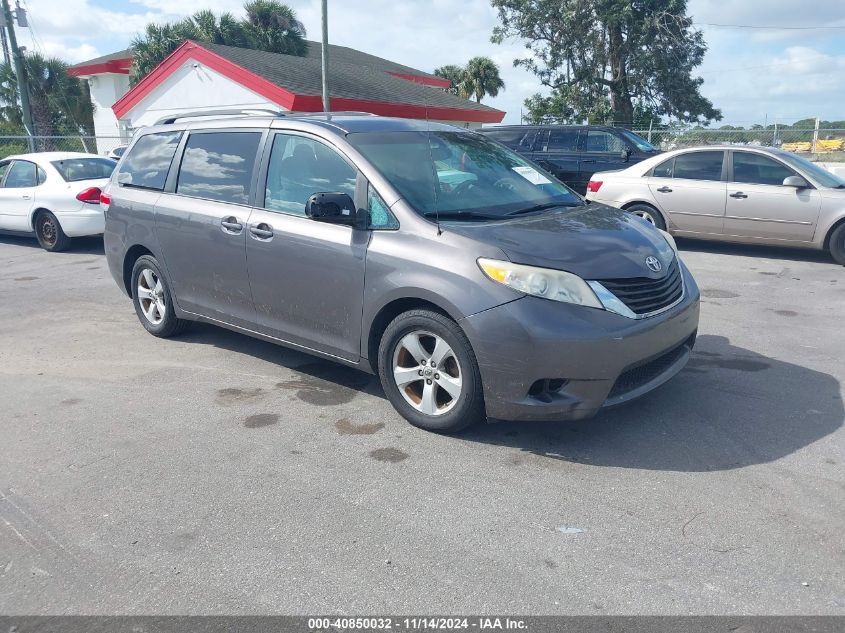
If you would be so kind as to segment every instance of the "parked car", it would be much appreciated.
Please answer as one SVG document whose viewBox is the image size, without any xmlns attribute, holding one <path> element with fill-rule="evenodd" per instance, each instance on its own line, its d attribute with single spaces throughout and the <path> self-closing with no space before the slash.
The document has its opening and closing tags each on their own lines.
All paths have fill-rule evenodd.
<svg viewBox="0 0 845 633">
<path fill-rule="evenodd" d="M 837 262 L 845 265 L 845 180 L 799 156 L 775 148 L 714 146 L 673 151 L 647 160 L 621 171 L 596 173 L 588 185 L 587 199 L 624 209 L 642 217 L 658 227 L 679 236 L 747 243 L 764 243 L 828 250 Z"/>
<path fill-rule="evenodd" d="M 453 432 L 485 418 L 553 420 L 582 418 L 649 392 L 682 369 L 696 338 L 700 292 L 669 237 L 629 213 L 585 201 L 554 178 L 488 137 L 447 125 L 381 117 L 335 114 L 211 119 L 166 123 L 139 131 L 101 197 L 106 210 L 105 248 L 111 275 L 133 301 L 140 323 L 155 337 L 180 333 L 190 321 L 204 321 L 378 374 L 387 398 L 411 424 L 441 432 Z"/>
<path fill-rule="evenodd" d="M 112 160 L 118 161 L 122 156 L 125 152 L 129 145 L 119 145 L 110 151 L 108 155 Z"/>
<path fill-rule="evenodd" d="M 479 130 L 539 165 L 579 193 L 584 193 L 588 182 L 594 172 L 625 168 L 630 165 L 652 157 L 661 152 L 646 140 L 627 129 L 602 126 L 581 126 L 545 125 L 541 126 L 504 126 L 485 128 Z"/>
<path fill-rule="evenodd" d="M 44 152 L 11 156 L 0 161 L 0 230 L 34 234 L 41 246 L 48 251 L 61 251 L 67 248 L 72 237 L 102 234 L 104 229 L 104 216 L 99 204 L 101 188 L 106 184 L 117 162 L 107 158 L 91 154 L 68 152 Z"/>
</svg>

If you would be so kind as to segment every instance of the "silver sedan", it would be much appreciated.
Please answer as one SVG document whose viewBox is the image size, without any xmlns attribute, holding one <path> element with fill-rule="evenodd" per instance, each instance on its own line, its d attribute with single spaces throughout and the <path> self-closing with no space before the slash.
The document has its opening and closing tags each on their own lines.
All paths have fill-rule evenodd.
<svg viewBox="0 0 845 633">
<path fill-rule="evenodd" d="M 828 250 L 838 263 L 845 265 L 845 180 L 817 165 L 793 154 L 772 148 L 714 146 L 671 151 L 643 161 L 623 170 L 595 173 L 587 187 L 587 199 L 626 209 L 677 236 L 747 243 L 763 243 Z"/>
</svg>

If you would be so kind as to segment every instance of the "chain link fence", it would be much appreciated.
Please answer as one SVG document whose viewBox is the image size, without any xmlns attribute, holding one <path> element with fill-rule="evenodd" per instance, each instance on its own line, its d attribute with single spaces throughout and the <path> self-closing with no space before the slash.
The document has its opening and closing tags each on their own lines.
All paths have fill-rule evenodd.
<svg viewBox="0 0 845 633">
<path fill-rule="evenodd" d="M 813 128 L 806 129 L 763 127 L 743 129 L 708 129 L 674 130 L 658 129 L 646 130 L 638 129 L 632 130 L 662 150 L 668 150 L 708 145 L 754 146 L 775 147 L 801 155 L 811 160 L 826 162 L 845 162 L 845 129 L 819 129 L 817 134 Z"/>
<path fill-rule="evenodd" d="M 32 151 L 40 152 L 49 151 L 60 151 L 92 153 L 106 156 L 118 147 L 128 143 L 119 137 L 69 136 L 0 136 L 0 160 L 11 155 L 28 153 Z"/>
</svg>

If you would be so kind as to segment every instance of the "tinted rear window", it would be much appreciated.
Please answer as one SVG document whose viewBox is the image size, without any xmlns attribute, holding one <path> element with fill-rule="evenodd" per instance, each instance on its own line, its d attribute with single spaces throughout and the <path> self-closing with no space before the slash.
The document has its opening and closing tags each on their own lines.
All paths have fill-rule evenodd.
<svg viewBox="0 0 845 633">
<path fill-rule="evenodd" d="M 536 136 L 536 130 L 532 129 L 519 128 L 517 129 L 504 129 L 485 131 L 490 137 L 512 149 L 530 149 Z"/>
<path fill-rule="evenodd" d="M 181 137 L 181 132 L 150 133 L 142 137 L 137 141 L 124 159 L 117 177 L 117 181 L 120 185 L 159 190 L 163 190 L 171 163 Z"/>
<path fill-rule="evenodd" d="M 258 147 L 261 137 L 261 132 L 215 132 L 213 133 L 192 133 L 188 139 L 180 168 L 176 192 L 180 194 L 240 204 L 248 203 L 253 170 L 256 160 Z"/>
<path fill-rule="evenodd" d="M 74 158 L 57 161 L 51 163 L 56 169 L 65 181 L 70 182 L 94 179 L 106 179 L 110 177 L 117 163 L 114 160 L 106 158 Z"/>
<path fill-rule="evenodd" d="M 673 178 L 679 178 L 701 180 L 717 181 L 721 180 L 723 158 L 725 153 L 721 151 L 704 151 L 678 155 L 675 158 Z"/>
</svg>

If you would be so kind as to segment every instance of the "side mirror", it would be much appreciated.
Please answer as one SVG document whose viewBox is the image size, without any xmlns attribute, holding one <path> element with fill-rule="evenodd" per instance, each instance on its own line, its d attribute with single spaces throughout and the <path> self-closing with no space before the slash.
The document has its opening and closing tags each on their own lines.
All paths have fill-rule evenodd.
<svg viewBox="0 0 845 633">
<path fill-rule="evenodd" d="M 800 176 L 794 175 L 785 178 L 782 183 L 783 186 L 792 187 L 799 189 L 808 188 L 811 186 L 806 179 Z"/>
<path fill-rule="evenodd" d="M 623 161 L 627 162 L 629 159 L 632 152 L 630 148 L 626 148 L 620 152 L 620 156 Z"/>
<path fill-rule="evenodd" d="M 354 201 L 347 193 L 337 192 L 322 192 L 311 195 L 306 203 L 305 212 L 307 217 L 313 220 L 326 223 L 344 225 L 357 227 L 359 223 L 359 215 L 356 211 Z"/>
</svg>

